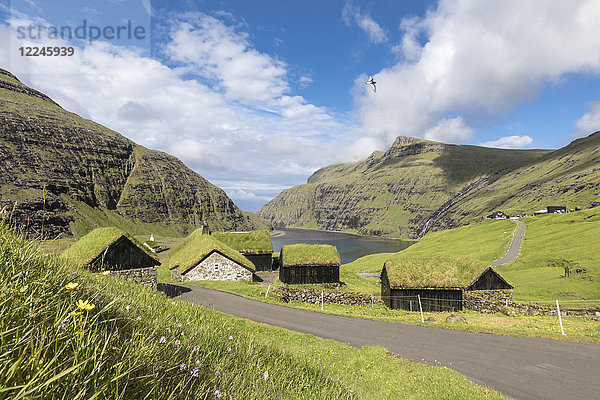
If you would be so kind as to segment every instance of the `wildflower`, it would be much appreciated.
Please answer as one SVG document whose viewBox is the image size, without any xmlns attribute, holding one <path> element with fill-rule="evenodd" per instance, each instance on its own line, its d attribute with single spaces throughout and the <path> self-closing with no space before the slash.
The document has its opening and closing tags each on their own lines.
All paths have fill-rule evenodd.
<svg viewBox="0 0 600 400">
<path fill-rule="evenodd" d="M 124 309 L 122 308 L 119 309 L 120 312 L 124 312 Z"/>
<path fill-rule="evenodd" d="M 110 271 L 108 270 L 104 271 L 101 273 L 101 274 L 105 276 L 109 275 L 110 273 Z"/>
<path fill-rule="evenodd" d="M 159 343 L 166 343 L 166 338 L 163 336 L 162 336 L 159 341 Z"/>
<path fill-rule="evenodd" d="M 179 323 L 176 325 L 180 328 L 183 326 L 181 325 L 183 324 Z"/>
<path fill-rule="evenodd" d="M 78 308 L 87 311 L 89 311 L 96 307 L 94 306 L 96 305 L 91 304 L 86 301 L 82 301 L 81 299 L 77 301 L 76 304 Z"/>
<path fill-rule="evenodd" d="M 76 288 L 79 284 L 75 282 L 72 282 L 68 283 L 65 287 L 65 289 L 71 290 Z"/>
<path fill-rule="evenodd" d="M 220 378 L 221 374 L 218 370 L 217 372 L 216 370 L 215 375 L 217 378 Z"/>
<path fill-rule="evenodd" d="M 168 327 L 167 326 L 166 331 L 169 333 L 171 333 L 171 329 Z"/>
<path fill-rule="evenodd" d="M 199 370 L 196 366 L 191 372 L 192 373 L 190 373 L 192 377 L 198 378 L 199 376 Z"/>
<path fill-rule="evenodd" d="M 196 345 L 193 350 L 193 351 L 198 352 L 200 350 L 200 346 Z"/>
<path fill-rule="evenodd" d="M 187 365 L 184 363 L 183 362 L 180 366 L 180 371 L 182 371 L 187 369 Z"/>
<path fill-rule="evenodd" d="M 214 394 L 217 398 L 221 398 L 222 397 L 222 393 L 218 390 L 216 390 Z"/>
<path fill-rule="evenodd" d="M 137 321 L 141 321 L 142 319 L 141 315 L 140 317 L 139 315 L 137 318 Z"/>
<path fill-rule="evenodd" d="M 195 362 L 196 364 L 200 364 L 200 360 L 196 360 Z"/>
<path fill-rule="evenodd" d="M 229 338 L 229 340 L 233 340 L 233 336 L 230 335 Z"/>
<path fill-rule="evenodd" d="M 73 312 L 69 313 L 69 315 L 74 316 L 78 316 L 82 314 L 82 312 L 71 311 Z"/>
<path fill-rule="evenodd" d="M 230 352 L 231 352 L 231 347 L 227 347 L 227 351 Z"/>
<path fill-rule="evenodd" d="M 91 285 L 87 285 L 86 288 L 88 291 L 91 287 Z"/>
<path fill-rule="evenodd" d="M 174 343 L 176 346 L 180 344 L 180 342 L 177 338 L 177 341 L 176 339 Z"/>
<path fill-rule="evenodd" d="M 229 331 L 231 328 L 232 327 L 228 327 L 227 330 Z"/>
<path fill-rule="evenodd" d="M 265 371 L 263 375 L 265 381 L 267 381 L 269 379 L 269 375 L 268 371 Z"/>
<path fill-rule="evenodd" d="M 66 325 L 68 322 L 68 318 L 65 318 L 59 325 L 57 328 L 57 332 L 62 329 L 65 329 Z"/>
<path fill-rule="evenodd" d="M 132 306 L 128 305 L 124 308 L 128 311 L 129 311 L 131 307 Z"/>
</svg>

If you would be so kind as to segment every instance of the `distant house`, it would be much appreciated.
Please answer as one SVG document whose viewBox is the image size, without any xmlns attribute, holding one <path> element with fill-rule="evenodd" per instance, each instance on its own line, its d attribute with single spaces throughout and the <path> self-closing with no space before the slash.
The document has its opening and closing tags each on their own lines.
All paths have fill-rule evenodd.
<svg viewBox="0 0 600 400">
<path fill-rule="evenodd" d="M 491 214 L 484 217 L 484 219 L 509 219 L 509 216 L 504 213 L 505 212 L 500 211 L 496 211 Z"/>
<path fill-rule="evenodd" d="M 398 258 L 385 262 L 381 274 L 381 297 L 388 308 L 419 311 L 419 296 L 423 311 L 449 311 L 462 310 L 464 294 L 468 291 L 495 290 L 512 290 L 513 286 L 508 283 L 487 263 L 472 260 L 437 257 L 430 257 L 426 258 Z"/>
<path fill-rule="evenodd" d="M 106 227 L 93 230 L 81 238 L 62 253 L 62 257 L 76 264 L 89 268 L 93 271 L 102 271 L 106 270 L 113 271 L 118 275 L 127 279 L 150 285 L 155 285 L 157 275 L 155 266 L 160 264 L 156 256 L 125 231 L 115 227 Z"/>
<path fill-rule="evenodd" d="M 566 213 L 567 211 L 567 210 L 566 206 L 547 206 L 547 213 Z"/>
<path fill-rule="evenodd" d="M 339 275 L 340 257 L 337 249 L 333 246 L 324 244 L 320 245 L 300 244 L 283 246 L 280 253 L 280 261 L 279 278 L 281 282 L 291 284 L 339 283 Z"/>
<path fill-rule="evenodd" d="M 173 280 L 178 281 L 214 280 L 245 281 L 250 281 L 254 279 L 256 269 L 251 261 L 235 250 L 221 242 L 211 235 L 203 234 L 201 228 L 194 231 L 179 248 L 174 249 L 170 257 L 169 266 Z"/>
<path fill-rule="evenodd" d="M 213 237 L 226 244 L 243 255 L 254 264 L 257 271 L 271 271 L 273 268 L 273 248 L 270 235 L 268 230 L 256 230 L 258 231 L 240 232 L 218 232 L 212 233 Z"/>
</svg>

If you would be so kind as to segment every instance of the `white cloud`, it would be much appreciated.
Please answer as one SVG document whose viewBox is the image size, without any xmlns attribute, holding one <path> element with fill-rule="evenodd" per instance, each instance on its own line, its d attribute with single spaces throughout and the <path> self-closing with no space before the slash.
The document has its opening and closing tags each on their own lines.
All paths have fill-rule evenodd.
<svg viewBox="0 0 600 400">
<path fill-rule="evenodd" d="M 220 20 L 204 15 L 188 15 L 168 26 L 167 53 L 173 57 L 166 63 L 144 56 L 142 51 L 99 41 L 90 46 L 77 47 L 73 57 L 14 57 L 19 46 L 33 43 L 15 40 L 14 30 L 10 41 L 8 29 L 0 26 L 0 39 L 14 48 L 0 48 L 0 65 L 14 73 L 26 84 L 49 95 L 65 108 L 104 125 L 145 146 L 175 155 L 210 181 L 224 183 L 232 198 L 248 209 L 255 209 L 283 190 L 282 182 L 289 186 L 303 182 L 314 170 L 337 160 L 339 142 L 349 142 L 360 136 L 359 130 L 347 134 L 348 126 L 329 110 L 309 103 L 302 97 L 289 94 L 286 65 L 253 47 L 246 33 L 237 31 Z M 17 26 L 28 25 L 30 21 L 22 20 L 12 22 Z M 69 43 L 56 41 L 58 46 Z M 250 90 L 259 86 L 262 90 Z"/>
<path fill-rule="evenodd" d="M 535 98 L 543 86 L 559 82 L 569 74 L 600 72 L 600 35 L 595 31 L 600 22 L 600 2 L 593 0 L 558 1 L 538 0 L 533 1 L 509 0 L 500 2 L 459 0 L 441 0 L 437 8 L 428 12 L 425 17 L 407 19 L 400 24 L 404 34 L 393 50 L 402 56 L 396 65 L 382 70 L 373 77 L 378 83 L 376 95 L 365 88 L 363 77 L 357 77 L 354 94 L 357 113 L 370 136 L 378 138 L 388 144 L 398 135 L 435 137 L 443 140 L 458 141 L 467 139 L 481 123 L 506 116 L 520 105 Z M 447 115 L 461 117 L 454 122 L 454 133 L 445 136 L 442 128 L 448 128 Z"/>
<path fill-rule="evenodd" d="M 368 35 L 369 39 L 372 43 L 378 44 L 386 42 L 388 39 L 384 29 L 376 22 L 372 19 L 370 15 L 361 13 L 360 8 L 353 5 L 352 0 L 346 0 L 346 1 L 342 10 L 342 18 L 346 25 L 350 26 L 353 22 L 363 30 Z"/>
<path fill-rule="evenodd" d="M 524 148 L 530 146 L 533 142 L 533 138 L 527 135 L 520 136 L 514 135 L 512 136 L 502 137 L 497 140 L 484 142 L 479 144 L 480 146 L 497 148 L 510 149 L 517 149 Z"/>
<path fill-rule="evenodd" d="M 589 104 L 590 111 L 584 115 L 576 121 L 575 125 L 577 129 L 576 136 L 583 136 L 588 135 L 595 132 L 600 131 L 600 101 Z"/>
</svg>

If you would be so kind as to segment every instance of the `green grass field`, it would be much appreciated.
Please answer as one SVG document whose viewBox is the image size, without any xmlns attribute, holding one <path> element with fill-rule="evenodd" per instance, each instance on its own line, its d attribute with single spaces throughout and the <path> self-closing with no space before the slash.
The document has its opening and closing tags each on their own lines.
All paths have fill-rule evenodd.
<svg viewBox="0 0 600 400">
<path fill-rule="evenodd" d="M 433 367 L 392 356 L 382 348 L 356 348 L 340 343 L 251 322 L 187 303 L 172 300 L 159 293 L 114 277 L 94 274 L 45 254 L 35 243 L 26 241 L 5 226 L 0 225 L 0 398 L 26 399 L 52 396 L 77 399 L 101 398 L 122 399 L 154 398 L 159 399 L 215 398 L 232 399 L 413 399 L 502 399 L 500 393 L 477 386 L 456 372 L 442 367 Z"/>
</svg>

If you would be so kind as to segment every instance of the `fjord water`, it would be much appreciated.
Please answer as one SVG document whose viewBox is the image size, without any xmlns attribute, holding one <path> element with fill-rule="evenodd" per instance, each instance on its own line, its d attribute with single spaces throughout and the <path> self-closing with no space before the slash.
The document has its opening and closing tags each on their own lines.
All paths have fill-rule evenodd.
<svg viewBox="0 0 600 400">
<path fill-rule="evenodd" d="M 348 263 L 353 261 L 360 257 L 370 254 L 379 253 L 390 253 L 397 252 L 406 248 L 415 242 L 395 239 L 383 238 L 357 235 L 339 232 L 319 231 L 306 229 L 284 228 L 276 229 L 276 234 L 272 237 L 273 249 L 274 252 L 279 252 L 283 246 L 291 244 L 301 243 L 314 244 L 330 244 L 335 246 L 340 254 L 342 264 Z"/>
</svg>

